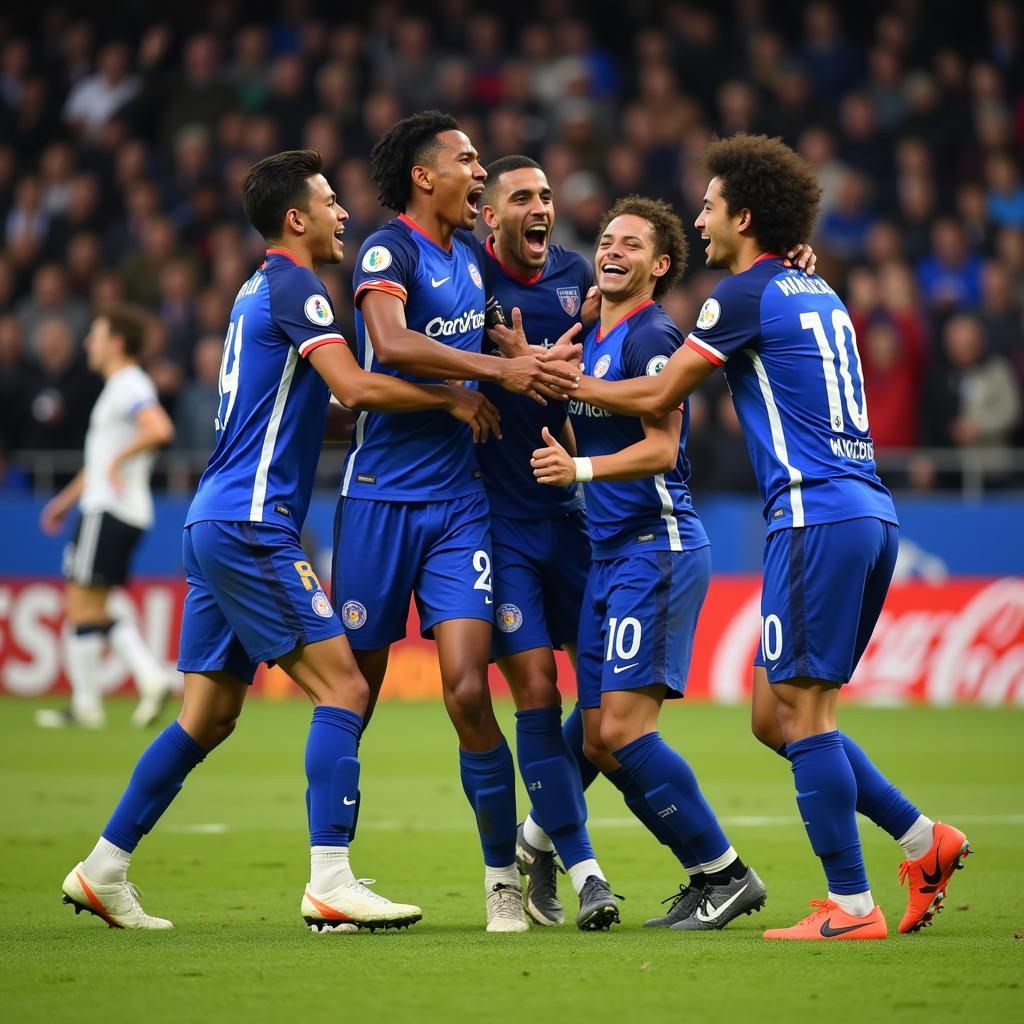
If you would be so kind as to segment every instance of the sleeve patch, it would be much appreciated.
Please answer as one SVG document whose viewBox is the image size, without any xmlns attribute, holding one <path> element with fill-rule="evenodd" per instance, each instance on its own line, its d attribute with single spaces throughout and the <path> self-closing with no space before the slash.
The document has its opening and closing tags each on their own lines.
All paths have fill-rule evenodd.
<svg viewBox="0 0 1024 1024">
<path fill-rule="evenodd" d="M 393 263 L 393 257 L 391 251 L 383 245 L 374 245 L 364 254 L 361 265 L 363 270 L 368 273 L 378 273 L 388 268 Z"/>
<path fill-rule="evenodd" d="M 717 299 L 711 297 L 706 300 L 701 309 L 697 319 L 696 326 L 698 330 L 707 330 L 715 326 L 719 321 L 721 314 L 721 306 Z"/>
<path fill-rule="evenodd" d="M 664 355 L 657 355 L 650 359 L 646 366 L 646 375 L 651 376 L 655 376 L 661 373 L 668 361 L 668 357 Z"/>
<path fill-rule="evenodd" d="M 319 294 L 313 294 L 305 301 L 304 312 L 307 320 L 319 327 L 326 327 L 334 322 L 334 314 L 326 297 Z"/>
</svg>

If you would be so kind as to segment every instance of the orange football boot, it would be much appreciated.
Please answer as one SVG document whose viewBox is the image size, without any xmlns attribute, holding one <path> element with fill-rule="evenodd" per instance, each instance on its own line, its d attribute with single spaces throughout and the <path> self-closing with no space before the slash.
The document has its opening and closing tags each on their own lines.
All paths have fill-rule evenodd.
<svg viewBox="0 0 1024 1024">
<path fill-rule="evenodd" d="M 881 909 L 876 905 L 867 917 L 856 917 L 845 912 L 834 901 L 814 899 L 809 902 L 816 910 L 792 927 L 766 930 L 763 934 L 763 939 L 804 940 L 868 940 L 885 939 L 887 935 L 887 925 Z"/>
<path fill-rule="evenodd" d="M 934 826 L 932 846 L 925 855 L 914 860 L 904 860 L 899 867 L 900 884 L 908 881 L 909 892 L 907 909 L 898 927 L 900 933 L 912 932 L 930 924 L 935 915 L 941 910 L 946 887 L 954 871 L 962 868 L 966 858 L 971 852 L 968 840 L 962 832 L 950 825 L 936 821 Z"/>
</svg>

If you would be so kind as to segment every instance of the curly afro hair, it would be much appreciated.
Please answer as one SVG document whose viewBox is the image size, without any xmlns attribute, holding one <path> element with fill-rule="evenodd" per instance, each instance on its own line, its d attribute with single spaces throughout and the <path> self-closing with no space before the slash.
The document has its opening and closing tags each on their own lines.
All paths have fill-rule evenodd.
<svg viewBox="0 0 1024 1024">
<path fill-rule="evenodd" d="M 458 123 L 452 116 L 437 110 L 430 110 L 416 113 L 396 123 L 374 144 L 370 159 L 370 174 L 378 189 L 378 200 L 385 207 L 401 213 L 405 210 L 412 192 L 411 171 L 414 166 L 430 162 L 440 146 L 436 136 L 441 132 L 460 129 Z"/>
<path fill-rule="evenodd" d="M 652 227 L 656 257 L 666 253 L 670 259 L 670 266 L 666 274 L 656 280 L 653 296 L 656 300 L 672 289 L 685 271 L 688 253 L 688 246 L 683 224 L 670 205 L 665 201 L 634 194 L 630 194 L 616 201 L 602 219 L 597 236 L 599 241 L 613 219 L 622 215 L 634 215 L 646 220 Z"/>
<path fill-rule="evenodd" d="M 704 154 L 703 163 L 709 175 L 720 179 L 722 193 L 730 217 L 747 208 L 751 212 L 753 234 L 765 251 L 785 253 L 798 243 L 808 241 L 817 218 L 822 191 L 810 165 L 779 138 L 738 133 L 728 138 L 713 140 Z"/>
</svg>

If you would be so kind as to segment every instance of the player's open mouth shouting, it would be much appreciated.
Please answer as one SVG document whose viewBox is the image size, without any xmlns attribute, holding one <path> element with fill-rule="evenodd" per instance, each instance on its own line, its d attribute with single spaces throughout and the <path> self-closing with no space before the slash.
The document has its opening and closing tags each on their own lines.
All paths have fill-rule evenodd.
<svg viewBox="0 0 1024 1024">
<path fill-rule="evenodd" d="M 468 190 L 466 203 L 468 208 L 468 216 L 471 223 L 475 223 L 476 219 L 479 214 L 479 202 L 484 190 L 483 184 L 478 183 L 474 183 L 474 185 Z"/>
<path fill-rule="evenodd" d="M 539 261 L 546 257 L 550 228 L 547 218 L 530 223 L 525 227 L 523 237 L 526 250 L 533 257 Z"/>
</svg>

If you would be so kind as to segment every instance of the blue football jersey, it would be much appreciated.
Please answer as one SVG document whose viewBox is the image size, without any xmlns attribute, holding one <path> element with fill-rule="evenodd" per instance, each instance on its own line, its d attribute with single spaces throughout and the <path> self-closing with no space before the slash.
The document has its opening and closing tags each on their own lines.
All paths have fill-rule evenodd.
<svg viewBox="0 0 1024 1024">
<path fill-rule="evenodd" d="M 744 432 L 763 499 L 768 531 L 872 516 L 897 524 L 893 500 L 876 472 L 861 363 L 854 328 L 844 304 L 822 277 L 808 277 L 780 257 L 765 255 L 746 271 L 721 281 L 704 305 L 687 343 L 717 365 L 725 365 L 725 373 Z"/>
<path fill-rule="evenodd" d="M 567 514 L 583 505 L 577 488 L 555 488 L 536 483 L 529 461 L 534 450 L 542 445 L 541 430 L 545 425 L 556 438 L 563 432 L 568 410 L 565 402 L 550 401 L 544 407 L 529 397 L 510 393 L 496 384 L 481 383 L 481 389 L 500 412 L 502 439 L 492 436 L 476 450 L 492 511 L 498 515 L 517 519 L 546 518 Z M 487 295 L 498 300 L 509 324 L 513 307 L 519 307 L 529 344 L 549 347 L 579 320 L 582 303 L 594 279 L 591 266 L 581 255 L 552 244 L 544 268 L 528 280 L 515 276 L 499 264 L 493 248 L 493 236 L 485 244 L 484 272 Z M 497 348 L 487 339 L 487 352 L 498 353 Z"/>
<path fill-rule="evenodd" d="M 595 558 L 611 558 L 636 550 L 689 550 L 709 545 L 703 525 L 694 510 L 688 486 L 690 467 L 684 451 L 688 431 L 689 409 L 684 406 L 678 457 L 673 471 L 635 481 L 596 481 L 585 484 L 588 526 Z M 650 300 L 629 312 L 602 337 L 600 324 L 591 329 L 584 342 L 582 368 L 587 375 L 610 380 L 621 380 L 660 373 L 671 355 L 683 344 L 683 337 L 664 309 Z M 644 439 L 643 423 L 639 417 L 616 415 L 578 400 L 569 400 L 569 412 L 580 456 L 590 457 L 615 453 Z"/>
<path fill-rule="evenodd" d="M 334 322 L 334 313 L 323 282 L 284 250 L 269 249 L 264 263 L 238 292 L 231 313 L 220 371 L 220 401 L 215 425 L 217 443 L 188 512 L 186 524 L 209 520 L 273 523 L 299 531 L 306 515 L 324 434 L 329 388 L 305 357 L 322 344 L 345 343 Z"/>
<path fill-rule="evenodd" d="M 479 242 L 468 232 L 457 231 L 448 250 L 441 248 L 403 214 L 369 236 L 361 248 L 354 277 L 358 361 L 366 369 L 418 383 L 441 383 L 436 379 L 407 374 L 384 366 L 378 362 L 359 307 L 362 296 L 369 290 L 382 290 L 403 300 L 407 327 L 454 348 L 481 353 L 486 303 Z M 436 501 L 464 496 L 484 490 L 469 427 L 442 410 L 402 413 L 360 412 L 343 470 L 342 496 L 399 501 Z"/>
</svg>

